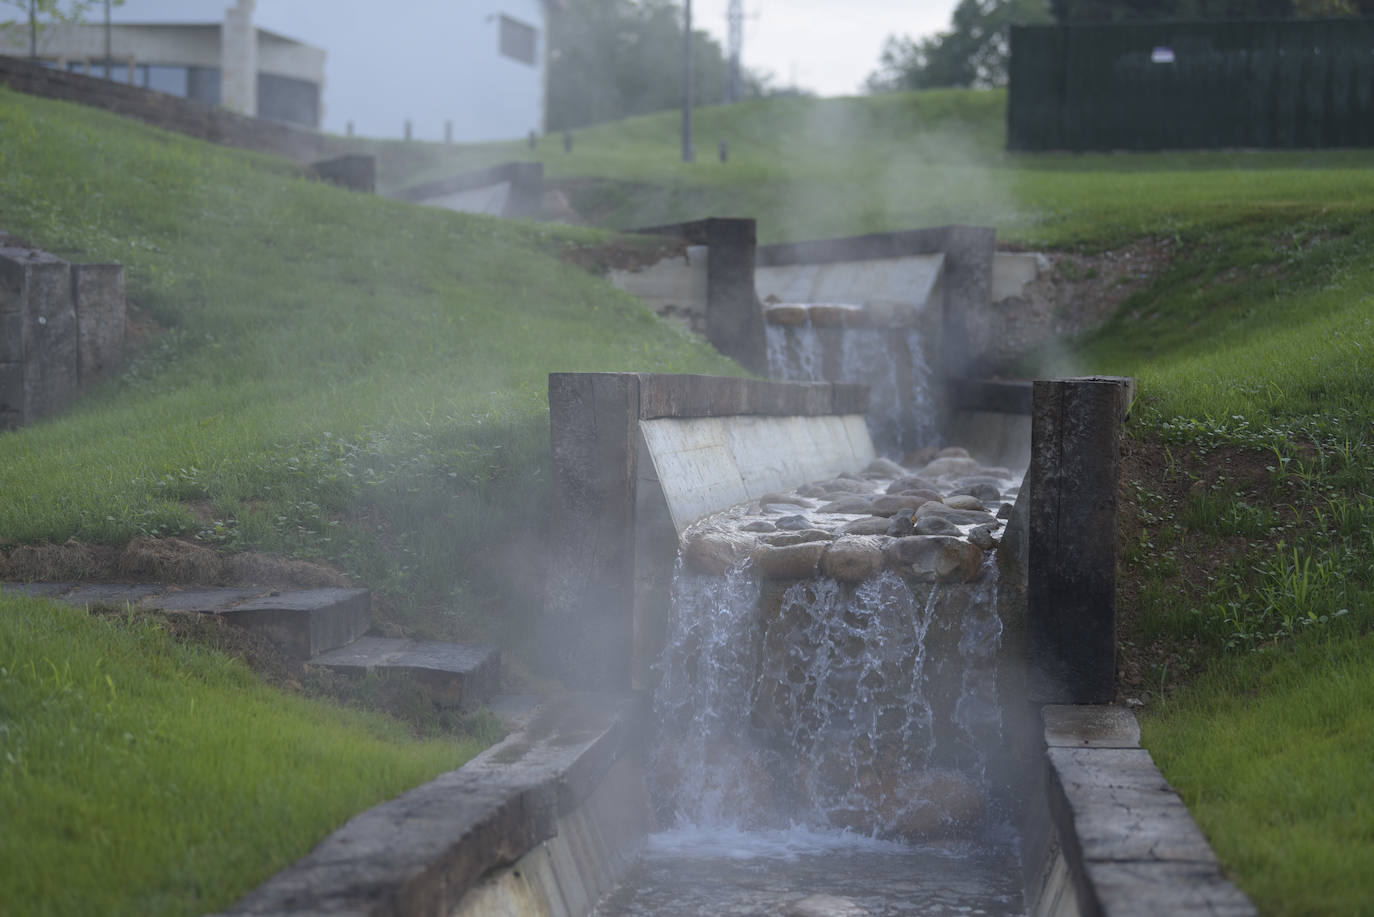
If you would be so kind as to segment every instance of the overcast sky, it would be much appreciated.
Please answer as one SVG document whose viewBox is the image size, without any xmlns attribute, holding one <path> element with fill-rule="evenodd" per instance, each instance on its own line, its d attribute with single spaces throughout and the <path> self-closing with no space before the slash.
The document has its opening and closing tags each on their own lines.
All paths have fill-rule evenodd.
<svg viewBox="0 0 1374 917">
<path fill-rule="evenodd" d="M 324 128 L 341 133 L 350 119 L 361 133 L 382 136 L 399 135 L 403 118 L 395 89 L 385 78 L 415 68 L 416 44 L 424 45 L 424 13 L 462 3 L 488 2 L 499 8 L 499 0 L 394 0 L 382 6 L 371 0 L 257 0 L 256 23 L 327 50 Z M 888 34 L 926 35 L 945 29 L 957 0 L 744 0 L 744 66 L 773 75 L 775 86 L 797 85 L 827 97 L 860 92 L 864 78 L 876 68 L 884 39 Z M 117 21 L 220 21 L 233 0 L 127 0 L 116 14 Z M 694 27 L 708 31 L 726 46 L 728 0 L 693 0 Z M 417 136 L 438 140 L 440 120 L 426 126 L 417 125 Z M 425 93 L 424 81 L 409 81 L 406 93 Z M 425 100 L 415 99 L 409 107 L 423 112 Z M 444 87 L 429 87 L 428 91 L 442 93 Z"/>
</svg>

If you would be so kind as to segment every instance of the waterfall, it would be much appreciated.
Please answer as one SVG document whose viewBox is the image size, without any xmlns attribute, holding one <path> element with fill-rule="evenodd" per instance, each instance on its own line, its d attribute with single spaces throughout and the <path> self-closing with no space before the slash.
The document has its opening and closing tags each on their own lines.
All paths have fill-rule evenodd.
<svg viewBox="0 0 1374 917">
<path fill-rule="evenodd" d="M 982 579 L 972 584 L 913 583 L 890 571 L 855 585 L 822 578 L 785 583 L 757 580 L 747 562 L 719 577 L 690 573 L 679 563 L 673 583 L 673 615 L 653 706 L 659 734 L 651 757 L 651 787 L 660 820 L 667 825 L 736 830 L 791 826 L 848 830 L 877 837 L 904 838 L 947 836 L 970 828 L 982 818 L 987 757 L 1002 735 L 994 665 L 1002 631 L 995 607 L 994 564 L 985 565 Z"/>
<path fill-rule="evenodd" d="M 766 323 L 766 350 L 769 378 L 785 381 L 830 381 L 863 383 L 870 387 L 869 418 L 875 439 L 899 453 L 939 443 L 933 374 L 927 361 L 921 333 L 913 328 L 836 327 L 840 353 L 832 357 L 839 369 L 837 378 L 827 379 L 825 368 L 825 343 L 816 326 L 809 319 L 801 325 Z"/>
</svg>

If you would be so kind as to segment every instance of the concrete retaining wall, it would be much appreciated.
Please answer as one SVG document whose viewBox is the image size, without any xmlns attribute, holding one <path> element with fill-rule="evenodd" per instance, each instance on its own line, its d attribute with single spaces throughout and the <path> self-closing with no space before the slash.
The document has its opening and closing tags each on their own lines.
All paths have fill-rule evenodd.
<svg viewBox="0 0 1374 917">
<path fill-rule="evenodd" d="M 821 383 L 778 383 L 732 378 L 686 375 L 563 373 L 549 376 L 553 473 L 552 542 L 547 609 L 547 663 L 571 685 L 600 690 L 644 689 L 653 683 L 649 667 L 661 648 L 666 627 L 669 582 L 677 551 L 678 525 L 772 489 L 795 486 L 836 471 L 873 451 L 862 422 L 868 391 L 862 386 Z M 691 449 L 704 445 L 721 467 L 692 461 Z M 658 468 L 674 479 L 664 486 Z"/>
<path fill-rule="evenodd" d="M 251 893 L 223 914 L 283 917 L 308 914 L 336 917 L 432 917 L 436 915 L 538 914 L 581 916 L 618 880 L 637 855 L 650 823 L 640 761 L 645 713 L 639 698 L 579 695 L 551 702 L 523 729 L 458 769 L 355 817 L 304 857 Z"/>
<path fill-rule="evenodd" d="M 510 162 L 391 192 L 387 196 L 395 199 L 469 213 L 480 213 L 511 218 L 532 218 L 541 214 L 544 190 L 543 163 L 531 162 Z"/>
<path fill-rule="evenodd" d="M 1040 780 L 1031 788 L 1030 813 L 1023 830 L 1023 857 L 1027 912 L 1035 917 L 1133 917 L 1140 915 L 1253 917 L 1257 912 L 1246 896 L 1225 878 L 1207 840 L 1176 793 L 1155 766 L 1149 752 L 1139 747 L 1139 727 L 1128 709 L 1106 706 L 1045 706 L 1043 710 L 1043 756 Z"/>
<path fill-rule="evenodd" d="M 216 143 L 286 156 L 303 164 L 320 157 L 323 147 L 323 136 L 315 131 L 237 114 L 225 109 L 154 91 L 121 84 L 114 81 L 49 68 L 29 60 L 0 56 L 0 82 L 15 91 L 87 105 L 139 120 L 157 127 Z"/>
<path fill-rule="evenodd" d="M 6 246 L 0 233 L 0 430 L 21 426 L 61 409 L 79 393 L 80 389 L 108 377 L 122 360 L 125 325 L 124 273 L 121 265 L 74 265 L 34 248 Z"/>
</svg>

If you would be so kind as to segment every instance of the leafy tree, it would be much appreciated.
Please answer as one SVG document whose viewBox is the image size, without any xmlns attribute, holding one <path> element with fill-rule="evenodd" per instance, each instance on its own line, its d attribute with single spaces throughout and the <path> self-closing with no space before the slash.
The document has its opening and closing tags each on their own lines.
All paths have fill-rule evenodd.
<svg viewBox="0 0 1374 917">
<path fill-rule="evenodd" d="M 949 31 L 917 40 L 906 37 L 889 36 L 886 40 L 877 71 L 868 77 L 866 84 L 870 92 L 940 87 L 998 86 L 1007 82 L 1007 64 L 1010 52 L 1009 35 L 1011 25 L 1051 21 L 1046 0 L 961 0 L 953 12 Z"/>
<path fill-rule="evenodd" d="M 25 15 L 23 19 L 0 20 L 0 37 L 12 38 L 20 33 L 28 39 L 31 55 L 37 56 L 38 44 L 44 27 L 49 24 L 63 24 L 81 22 L 94 7 L 104 7 L 104 0 L 0 0 L 0 8 L 6 7 L 17 8 L 23 11 Z M 121 6 L 125 0 L 112 0 L 112 6 Z"/>
<path fill-rule="evenodd" d="M 550 130 L 560 130 L 676 107 L 682 99 L 683 10 L 675 0 L 568 0 L 561 10 L 551 10 L 548 115 Z M 693 29 L 692 44 L 694 99 L 703 104 L 723 100 L 728 70 L 720 45 L 706 33 Z M 749 73 L 744 74 L 744 97 L 764 94 L 766 81 Z"/>
</svg>

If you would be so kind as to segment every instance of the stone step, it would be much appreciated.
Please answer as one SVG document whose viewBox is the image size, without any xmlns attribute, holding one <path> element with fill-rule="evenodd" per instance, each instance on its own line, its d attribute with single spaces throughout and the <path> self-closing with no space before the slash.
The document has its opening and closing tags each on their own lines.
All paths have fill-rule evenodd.
<svg viewBox="0 0 1374 917">
<path fill-rule="evenodd" d="M 500 655 L 496 647 L 483 645 L 467 645 L 365 636 L 344 647 L 314 656 L 308 663 L 347 673 L 361 674 L 374 669 L 404 673 L 425 687 L 435 702 L 445 706 L 477 707 L 491 699 L 500 688 Z"/>
<path fill-rule="evenodd" d="M 0 584 L 8 592 L 52 598 L 80 607 L 98 604 L 128 605 L 147 609 L 214 614 L 235 625 L 262 631 L 287 654 L 301 661 L 345 645 L 362 635 L 371 626 L 369 590 L 357 588 L 329 588 L 281 591 L 263 587 L 179 587 L 156 584 L 106 584 L 48 583 L 20 584 Z"/>
</svg>

